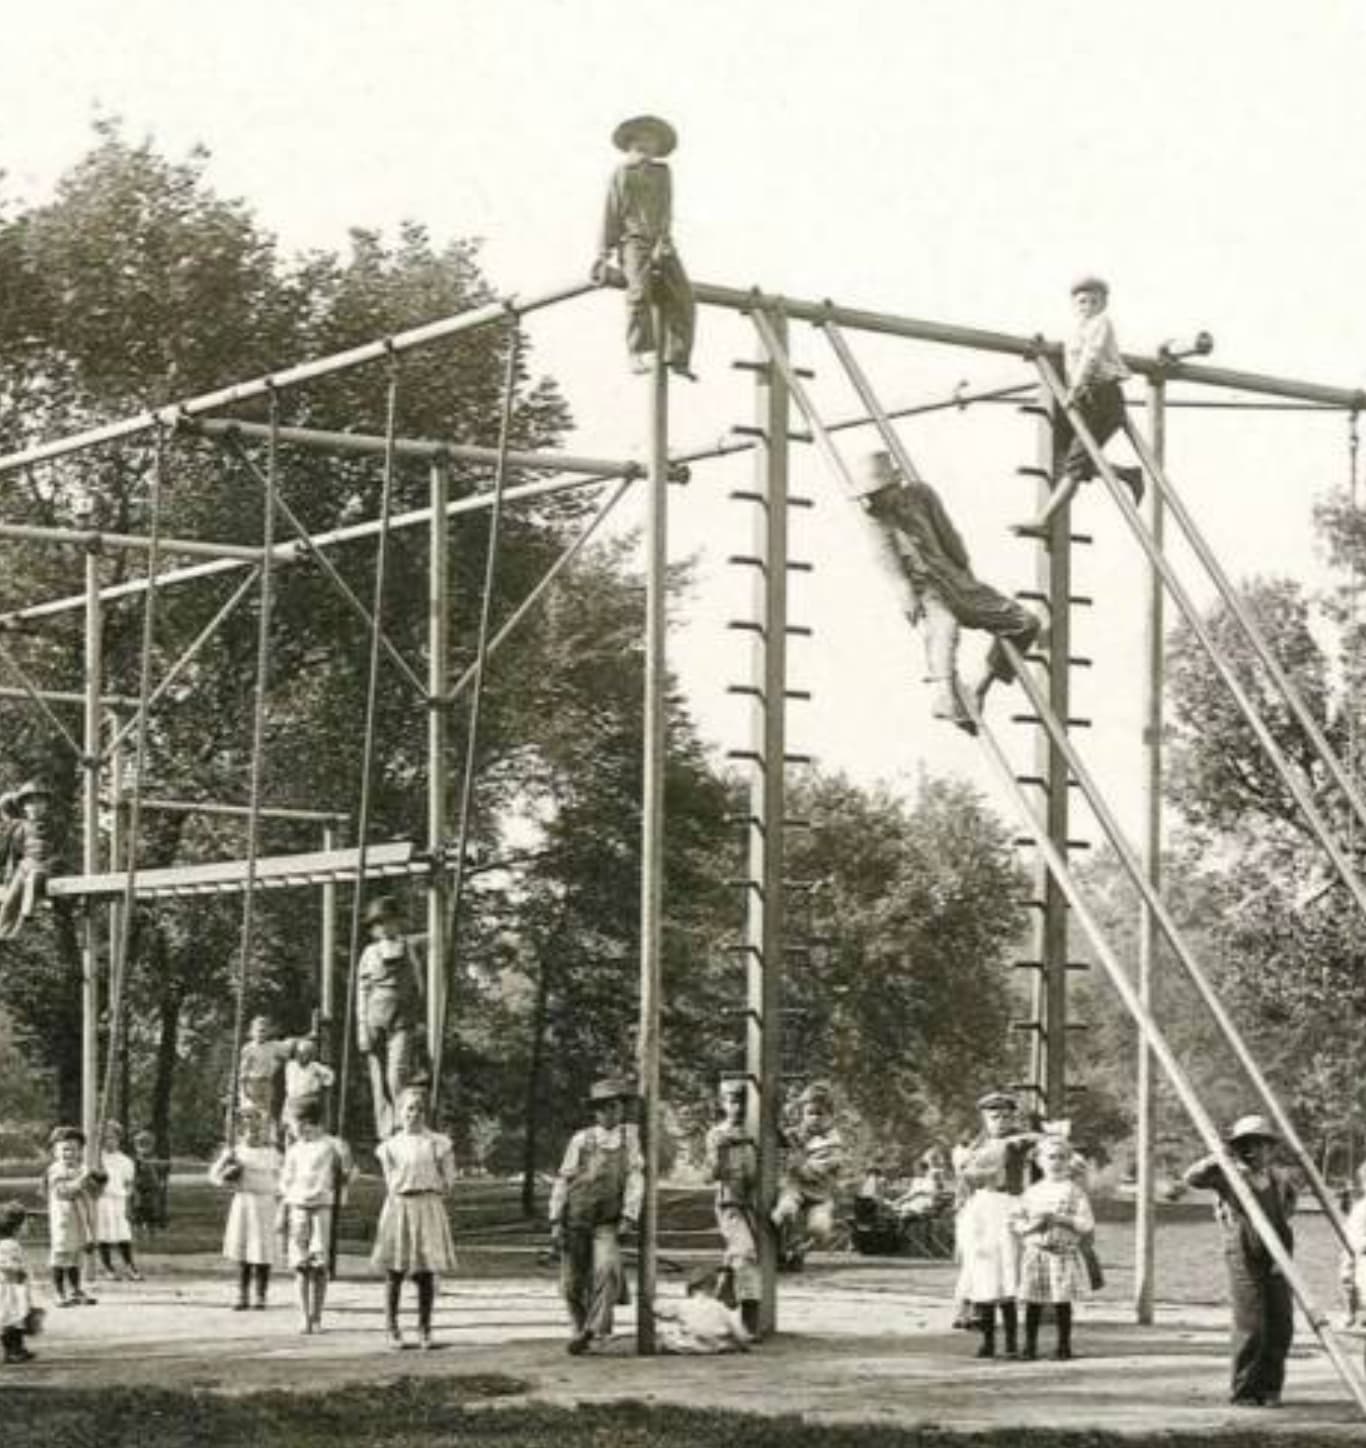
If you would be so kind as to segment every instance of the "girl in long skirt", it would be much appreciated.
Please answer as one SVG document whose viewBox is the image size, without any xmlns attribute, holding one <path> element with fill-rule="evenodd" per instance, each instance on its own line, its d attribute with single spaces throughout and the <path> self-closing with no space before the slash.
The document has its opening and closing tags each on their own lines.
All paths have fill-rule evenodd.
<svg viewBox="0 0 1366 1448">
<path fill-rule="evenodd" d="M 275 1252 L 276 1225 L 282 1158 L 278 1149 L 267 1142 L 268 1120 L 256 1111 L 243 1109 L 238 1116 L 238 1143 L 224 1150 L 208 1171 L 214 1184 L 231 1188 L 232 1196 L 225 1229 L 222 1256 L 238 1265 L 238 1291 L 232 1310 L 245 1311 L 251 1304 L 251 1288 L 255 1286 L 255 1309 L 265 1310 Z"/>
<path fill-rule="evenodd" d="M 1056 1330 L 1056 1359 L 1065 1361 L 1072 1357 L 1072 1304 L 1089 1294 L 1089 1277 L 1081 1243 L 1096 1225 L 1086 1194 L 1074 1180 L 1072 1147 L 1060 1136 L 1045 1137 L 1034 1154 L 1044 1177 L 1024 1190 L 1012 1223 L 1023 1244 L 1019 1275 L 1019 1300 L 1025 1304 L 1025 1337 L 1022 1357 L 1031 1360 L 1037 1356 L 1038 1335 L 1045 1303 L 1053 1305 Z"/>
<path fill-rule="evenodd" d="M 379 1144 L 376 1154 L 385 1177 L 387 1191 L 371 1261 L 386 1272 L 386 1332 L 389 1345 L 399 1349 L 405 1345 L 397 1319 L 404 1276 L 411 1275 L 417 1290 L 419 1344 L 424 1350 L 433 1347 L 431 1323 L 438 1274 L 454 1271 L 456 1259 L 445 1199 L 456 1182 L 450 1138 L 427 1129 L 425 1097 L 421 1089 L 411 1086 L 401 1093 L 398 1104 L 400 1129 Z"/>
</svg>

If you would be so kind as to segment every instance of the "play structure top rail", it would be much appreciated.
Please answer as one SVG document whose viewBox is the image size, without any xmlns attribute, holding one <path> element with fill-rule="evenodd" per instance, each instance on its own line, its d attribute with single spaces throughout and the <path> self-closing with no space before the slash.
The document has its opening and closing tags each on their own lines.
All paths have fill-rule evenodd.
<svg viewBox="0 0 1366 1448">
<path fill-rule="evenodd" d="M 0 475 L 207 414 L 364 364 L 380 360 L 509 318 L 516 318 L 601 289 L 597 282 L 581 279 L 522 300 L 514 295 L 388 337 L 97 427 L 0 456 Z M 698 303 L 744 312 L 761 307 L 814 323 L 831 321 L 842 327 L 1029 359 L 1041 352 L 1060 352 L 1062 345 L 1048 339 L 925 320 L 887 312 L 848 307 L 829 300 L 816 301 L 700 282 L 693 287 Z M 1156 356 L 1125 354 L 1126 363 L 1135 374 L 1353 410 L 1366 409 L 1366 389 L 1338 387 Z"/>
</svg>

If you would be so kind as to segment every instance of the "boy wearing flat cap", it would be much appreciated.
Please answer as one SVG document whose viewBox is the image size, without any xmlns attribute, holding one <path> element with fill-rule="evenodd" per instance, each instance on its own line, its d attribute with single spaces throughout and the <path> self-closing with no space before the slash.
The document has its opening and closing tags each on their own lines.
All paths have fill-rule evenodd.
<svg viewBox="0 0 1366 1448">
<path fill-rule="evenodd" d="M 371 900 L 364 914 L 372 939 L 360 957 L 357 968 L 356 1045 L 368 1062 L 377 1138 L 385 1141 L 398 1125 L 397 1103 L 403 1091 L 415 1078 L 419 1032 L 424 1017 L 424 993 L 420 966 L 402 931 L 402 917 L 395 897 L 387 895 Z"/>
<path fill-rule="evenodd" d="M 1216 1193 L 1215 1216 L 1222 1230 L 1232 1312 L 1231 1402 L 1242 1407 L 1280 1407 L 1287 1355 L 1293 1338 L 1293 1300 L 1291 1290 L 1248 1218 L 1217 1156 L 1210 1154 L 1191 1166 L 1183 1175 L 1187 1186 Z M 1228 1150 L 1287 1253 L 1293 1250 L 1292 1218 L 1297 1192 L 1291 1173 L 1271 1161 L 1280 1138 L 1266 1118 L 1252 1113 L 1235 1122 L 1228 1135 Z"/>
<path fill-rule="evenodd" d="M 905 615 L 913 625 L 923 620 L 928 679 L 935 687 L 931 708 L 933 717 L 949 721 L 971 734 L 977 731 L 964 702 L 957 667 L 960 627 L 984 630 L 997 639 L 1010 639 L 1022 652 L 1031 648 L 1043 627 L 1034 614 L 973 575 L 967 549 L 935 490 L 922 481 L 902 477 L 886 451 L 868 454 L 859 500 L 878 529 L 880 547 L 905 595 Z M 994 642 L 988 653 L 984 674 L 974 690 L 979 711 L 994 681 L 1012 682 L 1014 670 L 1000 645 Z"/>
<path fill-rule="evenodd" d="M 670 371 L 695 381 L 690 367 L 695 325 L 695 303 L 691 285 L 672 240 L 672 185 L 670 169 L 662 159 L 674 150 L 678 141 L 672 125 L 657 117 L 645 114 L 622 122 L 613 134 L 613 142 L 628 158 L 613 174 L 609 188 L 598 256 L 591 272 L 595 281 L 607 281 L 612 257 L 618 255 L 625 274 L 627 293 L 627 344 L 636 372 L 651 371 L 650 353 L 662 348 Z M 660 307 L 665 337 L 654 336 L 653 305 Z"/>
<path fill-rule="evenodd" d="M 1072 287 L 1072 298 L 1078 326 L 1065 347 L 1067 401 L 1076 407 L 1098 447 L 1102 447 L 1123 425 L 1126 410 L 1121 383 L 1131 375 L 1120 354 L 1112 321 L 1107 312 L 1109 285 L 1096 275 L 1079 278 Z M 1058 450 L 1063 453 L 1062 471 L 1066 477 L 1084 481 L 1094 478 L 1098 472 L 1088 451 L 1064 417 L 1059 419 Z M 1138 507 L 1145 488 L 1141 468 L 1123 466 L 1113 469 L 1130 490 Z"/>
<path fill-rule="evenodd" d="M 620 1234 L 636 1232 L 644 1190 L 643 1162 L 636 1128 L 624 1121 L 625 1103 L 636 1094 L 626 1082 L 607 1077 L 592 1084 L 588 1099 L 594 1123 L 572 1135 L 550 1195 L 549 1212 L 551 1239 L 561 1258 L 561 1289 L 571 1320 L 572 1334 L 567 1347 L 570 1355 L 578 1355 L 606 1342 L 611 1336 L 615 1306 L 625 1299 L 626 1282 L 621 1254 Z"/>
</svg>

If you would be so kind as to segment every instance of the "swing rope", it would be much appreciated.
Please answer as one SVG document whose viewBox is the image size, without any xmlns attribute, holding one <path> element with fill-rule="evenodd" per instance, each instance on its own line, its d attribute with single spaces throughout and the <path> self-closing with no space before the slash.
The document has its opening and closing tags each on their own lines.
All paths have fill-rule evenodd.
<svg viewBox="0 0 1366 1448">
<path fill-rule="evenodd" d="M 436 1016 L 436 1039 L 431 1043 L 432 1073 L 429 1109 L 435 1118 L 440 1097 L 450 1000 L 454 992 L 458 934 L 467 875 L 467 862 L 486 667 L 489 653 L 492 612 L 517 374 L 521 348 L 521 334 L 514 314 L 505 367 L 502 413 L 485 563 L 483 590 L 470 701 L 455 854 L 455 873 L 446 923 L 445 959 L 443 963 L 441 998 Z"/>
<path fill-rule="evenodd" d="M 357 1005 L 358 973 L 366 876 L 369 827 L 372 801 L 378 694 L 390 536 L 390 526 L 397 459 L 398 355 L 389 351 L 381 501 L 372 604 L 360 800 L 357 815 L 357 861 L 350 922 L 348 978 L 344 1016 L 335 1129 L 338 1135 L 346 1139 L 351 1069 L 351 1053 Z M 334 1210 L 331 1250 L 335 1256 L 337 1214 Z"/>
<path fill-rule="evenodd" d="M 154 460 L 150 504 L 150 532 L 139 663 L 139 689 L 136 719 L 133 787 L 130 795 L 126 851 L 127 871 L 120 912 L 117 942 L 110 964 L 109 1029 L 104 1076 L 95 1122 L 95 1140 L 91 1145 L 97 1159 L 102 1155 L 103 1130 L 111 1112 L 117 1061 L 124 1046 L 122 1039 L 124 1020 L 123 1005 L 134 920 L 136 875 L 140 840 L 142 792 L 146 768 L 149 717 L 152 691 L 151 681 L 160 563 L 162 508 L 167 468 L 167 437 L 165 425 L 157 425 L 154 436 Z M 121 800 L 113 801 L 115 811 L 122 807 Z M 97 759 L 88 765 L 92 770 L 98 767 Z"/>
<path fill-rule="evenodd" d="M 236 987 L 230 1085 L 225 1124 L 225 1142 L 230 1146 L 236 1141 L 241 1077 L 241 1059 L 246 1020 L 246 1003 L 252 946 L 254 937 L 257 870 L 267 695 L 270 681 L 270 630 L 273 602 L 275 497 L 278 487 L 279 397 L 273 385 L 269 391 L 269 435 L 263 518 L 257 660 L 250 771 L 246 865 L 239 960 Z"/>
</svg>

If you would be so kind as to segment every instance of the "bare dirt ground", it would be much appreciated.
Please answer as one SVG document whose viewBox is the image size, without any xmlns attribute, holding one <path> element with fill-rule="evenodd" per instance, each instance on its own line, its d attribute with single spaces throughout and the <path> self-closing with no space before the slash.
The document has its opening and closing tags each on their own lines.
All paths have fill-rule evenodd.
<svg viewBox="0 0 1366 1448">
<path fill-rule="evenodd" d="M 510 1261 L 505 1274 L 444 1282 L 436 1316 L 437 1351 L 393 1351 L 383 1346 L 380 1286 L 362 1259 L 346 1260 L 331 1291 L 323 1333 L 305 1337 L 298 1332 L 289 1279 L 282 1274 L 267 1312 L 232 1312 L 229 1276 L 211 1259 L 179 1259 L 151 1266 L 145 1283 L 99 1282 L 99 1305 L 50 1311 L 36 1363 L 0 1371 L 0 1393 L 21 1383 L 28 1389 L 142 1385 L 230 1393 L 286 1388 L 318 1393 L 330 1386 L 414 1377 L 503 1372 L 530 1385 L 521 1400 L 562 1405 L 629 1400 L 798 1417 L 808 1422 L 927 1426 L 966 1432 L 1003 1427 L 1061 1427 L 1149 1434 L 1175 1430 L 1215 1432 L 1224 1427 L 1360 1441 L 1361 1420 L 1330 1364 L 1304 1328 L 1291 1364 L 1286 1406 L 1279 1412 L 1232 1408 L 1227 1402 L 1226 1316 L 1221 1308 L 1190 1305 L 1162 1307 L 1156 1327 L 1134 1327 L 1128 1307 L 1110 1300 L 1083 1305 L 1076 1331 L 1079 1358 L 1069 1363 L 978 1362 L 974 1336 L 951 1330 L 945 1274 L 865 1259 L 781 1281 L 781 1334 L 748 1355 L 722 1358 L 639 1358 L 634 1354 L 633 1312 L 622 1310 L 618 1338 L 604 1355 L 573 1359 L 564 1353 L 565 1326 L 552 1279 Z M 661 1294 L 682 1290 L 670 1280 Z"/>
</svg>

